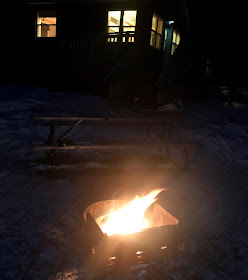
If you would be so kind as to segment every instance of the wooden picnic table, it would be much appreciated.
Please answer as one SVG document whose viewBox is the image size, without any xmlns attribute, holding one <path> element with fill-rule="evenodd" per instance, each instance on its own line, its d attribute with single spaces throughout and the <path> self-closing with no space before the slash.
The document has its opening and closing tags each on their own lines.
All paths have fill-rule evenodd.
<svg viewBox="0 0 248 280">
<path fill-rule="evenodd" d="M 33 149 L 38 150 L 50 150 L 50 155 L 54 155 L 56 150 L 101 150 L 116 149 L 120 150 L 133 149 L 163 149 L 171 138 L 174 124 L 182 120 L 180 117 L 174 115 L 156 114 L 145 116 L 126 117 L 118 116 L 111 117 L 99 116 L 90 117 L 88 116 L 56 116 L 52 115 L 40 116 L 32 116 L 33 124 L 39 126 L 49 126 L 49 134 L 42 144 L 32 145 Z M 136 141 L 125 141 L 115 143 L 111 141 L 103 143 L 95 143 L 95 141 L 88 142 L 86 141 L 78 143 L 74 143 L 72 139 L 68 139 L 67 137 L 71 131 L 78 127 L 88 125 L 111 125 L 126 126 L 135 125 L 144 126 L 144 141 L 134 142 Z M 69 126 L 61 135 L 56 136 L 56 126 Z"/>
</svg>

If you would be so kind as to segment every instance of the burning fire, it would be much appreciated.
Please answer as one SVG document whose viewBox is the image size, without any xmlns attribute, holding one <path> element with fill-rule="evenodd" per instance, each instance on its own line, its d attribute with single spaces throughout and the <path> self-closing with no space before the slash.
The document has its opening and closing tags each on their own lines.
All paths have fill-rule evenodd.
<svg viewBox="0 0 248 280">
<path fill-rule="evenodd" d="M 142 229 L 149 228 L 149 220 L 145 219 L 144 214 L 147 208 L 157 200 L 155 197 L 165 189 L 157 189 L 152 191 L 147 195 L 142 197 L 136 196 L 134 200 L 131 201 L 125 206 L 122 209 L 112 212 L 101 217 L 98 220 L 101 225 L 101 230 L 102 228 L 103 233 L 107 233 L 108 237 L 114 234 L 128 234 L 141 231 Z"/>
</svg>

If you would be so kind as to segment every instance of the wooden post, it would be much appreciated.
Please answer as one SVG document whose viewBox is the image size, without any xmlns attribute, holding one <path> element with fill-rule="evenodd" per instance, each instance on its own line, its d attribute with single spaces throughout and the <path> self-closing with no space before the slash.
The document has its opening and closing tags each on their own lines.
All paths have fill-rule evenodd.
<svg viewBox="0 0 248 280">
<path fill-rule="evenodd" d="M 55 121 L 51 120 L 50 123 L 50 133 L 46 141 L 45 142 L 46 146 L 48 144 L 53 144 L 53 143 L 55 139 Z"/>
</svg>

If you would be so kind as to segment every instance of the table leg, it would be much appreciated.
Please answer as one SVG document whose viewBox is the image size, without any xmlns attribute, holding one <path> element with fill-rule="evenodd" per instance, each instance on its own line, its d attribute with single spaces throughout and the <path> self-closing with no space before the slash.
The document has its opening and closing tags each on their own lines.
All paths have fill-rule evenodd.
<svg viewBox="0 0 248 280">
<path fill-rule="evenodd" d="M 45 142 L 46 145 L 50 144 L 54 144 L 53 143 L 55 139 L 55 121 L 51 121 L 50 124 L 50 133 L 46 141 Z"/>
</svg>

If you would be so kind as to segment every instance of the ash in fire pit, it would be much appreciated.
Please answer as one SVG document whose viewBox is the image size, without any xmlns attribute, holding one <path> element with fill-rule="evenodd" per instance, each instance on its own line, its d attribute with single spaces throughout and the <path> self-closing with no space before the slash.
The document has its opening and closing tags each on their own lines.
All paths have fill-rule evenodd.
<svg viewBox="0 0 248 280">
<path fill-rule="evenodd" d="M 163 189 L 153 191 L 144 197 L 137 197 L 131 202 L 120 200 L 108 200 L 97 202 L 89 206 L 84 212 L 84 222 L 83 231 L 86 250 L 89 256 L 90 264 L 95 266 L 95 268 L 103 268 L 112 269 L 113 267 L 123 269 L 136 263 L 144 263 L 166 252 L 172 251 L 177 249 L 177 228 L 179 221 L 157 203 L 155 198 Z"/>
</svg>

